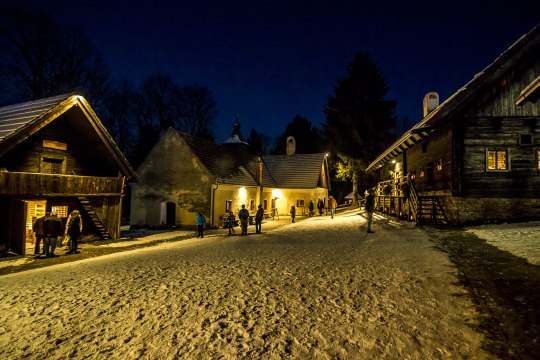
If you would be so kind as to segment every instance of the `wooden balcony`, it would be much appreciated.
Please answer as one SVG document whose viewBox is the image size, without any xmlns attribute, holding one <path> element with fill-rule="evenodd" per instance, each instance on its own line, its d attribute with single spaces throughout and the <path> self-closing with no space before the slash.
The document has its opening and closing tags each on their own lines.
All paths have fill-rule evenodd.
<svg viewBox="0 0 540 360">
<path fill-rule="evenodd" d="M 0 197 L 5 196 L 22 196 L 26 197 L 61 196 L 121 196 L 123 189 L 123 178 L 82 176 L 70 175 L 48 174 L 12 172 L 0 172 Z"/>
</svg>

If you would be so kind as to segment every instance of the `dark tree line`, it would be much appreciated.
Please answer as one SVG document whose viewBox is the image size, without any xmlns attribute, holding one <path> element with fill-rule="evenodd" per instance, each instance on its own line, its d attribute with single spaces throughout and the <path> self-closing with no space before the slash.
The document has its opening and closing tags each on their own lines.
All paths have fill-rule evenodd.
<svg viewBox="0 0 540 360">
<path fill-rule="evenodd" d="M 89 98 L 94 109 L 121 149 L 136 168 L 158 140 L 161 134 L 171 126 L 187 133 L 213 141 L 213 124 L 217 106 L 208 87 L 178 86 L 169 75 L 157 73 L 149 74 L 137 87 L 126 80 L 114 80 L 105 61 L 86 35 L 77 29 L 71 29 L 56 23 L 49 14 L 29 11 L 19 6 L 2 6 L 0 10 L 0 105 L 43 98 L 77 91 Z M 395 117 L 394 112 L 396 103 L 385 99 L 389 89 L 380 70 L 367 54 L 359 53 L 348 66 L 344 76 L 337 79 L 333 95 L 329 97 L 324 110 L 326 120 L 320 130 L 304 116 L 295 116 L 273 145 L 269 137 L 252 128 L 247 140 L 253 154 L 285 154 L 287 136 L 295 136 L 297 153 L 330 152 L 337 155 L 334 170 L 337 178 L 352 181 L 355 195 L 364 187 L 364 171 L 367 165 L 394 140 Z"/>
<path fill-rule="evenodd" d="M 209 89 L 203 87 L 179 86 L 167 75 L 157 73 L 148 75 L 137 88 L 126 80 L 114 80 L 104 59 L 86 35 L 80 31 L 59 24 L 47 13 L 30 11 L 21 6 L 0 6 L 0 105 L 33 100 L 74 92 L 81 93 L 90 100 L 94 109 L 121 149 L 136 167 L 159 139 L 160 134 L 170 126 L 193 135 L 214 140 L 212 126 L 216 111 L 216 104 Z"/>
</svg>

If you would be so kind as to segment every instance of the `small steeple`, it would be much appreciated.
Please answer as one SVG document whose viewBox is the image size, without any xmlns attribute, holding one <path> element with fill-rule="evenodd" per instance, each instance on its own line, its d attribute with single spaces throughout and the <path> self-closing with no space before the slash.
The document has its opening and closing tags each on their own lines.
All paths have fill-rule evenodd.
<svg viewBox="0 0 540 360">
<path fill-rule="evenodd" d="M 235 122 L 233 125 L 233 130 L 230 137 L 222 143 L 225 144 L 243 144 L 248 145 L 248 144 L 244 139 L 241 133 L 240 129 L 241 125 L 239 121 L 239 116 L 237 113 L 236 117 Z"/>
</svg>

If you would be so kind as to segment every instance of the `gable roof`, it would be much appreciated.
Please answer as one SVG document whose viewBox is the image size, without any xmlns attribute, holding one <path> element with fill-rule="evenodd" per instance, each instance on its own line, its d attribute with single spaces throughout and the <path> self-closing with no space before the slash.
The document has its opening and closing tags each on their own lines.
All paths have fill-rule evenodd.
<svg viewBox="0 0 540 360">
<path fill-rule="evenodd" d="M 207 170 L 218 178 L 220 183 L 250 186 L 257 186 L 257 183 L 246 167 L 250 157 L 243 155 L 224 145 L 218 144 L 204 139 L 198 138 L 183 132 L 170 128 L 174 131 L 182 138 L 192 151 L 200 160 Z"/>
<path fill-rule="evenodd" d="M 424 117 L 420 122 L 413 126 L 410 130 L 406 132 L 369 165 L 366 169 L 367 172 L 380 168 L 394 157 L 419 143 L 431 133 L 433 126 L 443 119 L 453 115 L 474 101 L 475 96 L 498 79 L 510 69 L 520 63 L 524 57 L 539 49 L 540 45 L 540 25 L 536 25 L 531 31 L 524 35 L 513 44 L 505 51 L 492 63 L 483 70 L 477 74 L 465 85 L 452 95 L 435 109 Z"/>
<path fill-rule="evenodd" d="M 89 123 L 104 145 L 122 173 L 126 176 L 136 180 L 139 178 L 127 160 L 88 103 L 82 96 L 75 94 L 65 94 L 59 96 L 7 106 L 0 108 L 0 157 L 34 134 L 55 120 L 63 114 L 74 107 L 80 109 Z"/>
<path fill-rule="evenodd" d="M 522 90 L 519 97 L 515 101 L 515 106 L 520 106 L 524 105 L 527 101 L 534 103 L 540 98 L 540 75 Z"/>
<path fill-rule="evenodd" d="M 275 187 L 284 188 L 315 188 L 318 186 L 325 155 L 324 153 L 316 153 L 314 154 L 275 155 L 262 156 L 263 162 L 276 185 Z M 263 172 L 263 184 L 264 182 L 264 170 Z"/>
<path fill-rule="evenodd" d="M 259 186 L 256 179 L 255 170 L 258 163 L 262 161 L 262 186 L 276 188 L 314 188 L 318 187 L 325 155 L 324 153 L 314 154 L 276 155 L 257 156 L 246 152 L 244 148 L 236 148 L 195 137 L 186 133 L 171 128 L 167 131 L 173 131 L 180 136 L 210 173 L 217 177 L 219 183 L 246 186 Z"/>
</svg>

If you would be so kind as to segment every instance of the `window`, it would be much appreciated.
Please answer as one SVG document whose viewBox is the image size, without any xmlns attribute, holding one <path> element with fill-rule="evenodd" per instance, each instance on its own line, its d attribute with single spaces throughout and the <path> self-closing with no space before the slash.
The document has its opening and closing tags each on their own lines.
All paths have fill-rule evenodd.
<svg viewBox="0 0 540 360">
<path fill-rule="evenodd" d="M 302 207 L 306 206 L 304 205 L 304 201 L 303 199 L 301 200 L 297 200 L 296 203 L 296 207 Z"/>
<path fill-rule="evenodd" d="M 519 137 L 519 144 L 522 145 L 532 145 L 533 141 L 533 139 L 532 134 L 520 134 Z"/>
<path fill-rule="evenodd" d="M 536 169 L 540 171 L 540 148 L 537 148 L 536 151 Z"/>
<path fill-rule="evenodd" d="M 442 171 L 443 164 L 443 160 L 441 158 L 440 160 L 436 162 L 436 170 L 438 171 Z"/>
<path fill-rule="evenodd" d="M 63 159 L 55 158 L 49 158 L 43 157 L 45 158 L 42 158 L 41 168 L 41 172 L 43 173 L 50 174 L 62 174 L 63 172 Z"/>
<path fill-rule="evenodd" d="M 495 171 L 508 170 L 508 150 L 491 150 L 487 149 L 486 166 L 488 171 Z"/>
<path fill-rule="evenodd" d="M 265 199 L 263 201 L 263 209 L 266 210 L 268 209 L 268 201 L 269 200 Z"/>
<path fill-rule="evenodd" d="M 424 177 L 425 175 L 425 171 L 424 167 L 421 167 L 419 171 L 419 177 Z"/>
<path fill-rule="evenodd" d="M 64 218 L 68 217 L 68 206 L 52 206 L 51 209 L 51 213 L 56 213 L 58 218 Z"/>
<path fill-rule="evenodd" d="M 232 201 L 230 200 L 226 200 L 225 205 L 225 211 L 226 213 L 230 213 L 232 210 Z"/>
<path fill-rule="evenodd" d="M 255 209 L 255 200 L 250 200 L 250 211 L 256 210 Z"/>
</svg>

